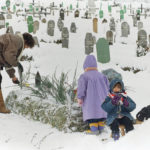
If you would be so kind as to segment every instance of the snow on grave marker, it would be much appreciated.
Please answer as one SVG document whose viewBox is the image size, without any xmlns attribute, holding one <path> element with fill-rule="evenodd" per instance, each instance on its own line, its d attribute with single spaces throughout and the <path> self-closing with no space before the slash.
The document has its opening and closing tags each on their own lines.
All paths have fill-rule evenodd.
<svg viewBox="0 0 150 150">
<path fill-rule="evenodd" d="M 110 30 L 115 32 L 116 28 L 115 30 L 115 23 L 114 18 L 111 18 L 110 21 L 110 25 L 109 23 L 110 29 Z"/>
<path fill-rule="evenodd" d="M 79 10 L 76 10 L 74 13 L 74 17 L 76 18 L 79 17 Z"/>
<path fill-rule="evenodd" d="M 109 45 L 113 45 L 113 32 L 111 31 L 107 31 L 106 34 L 106 38 L 109 44 Z"/>
<path fill-rule="evenodd" d="M 143 22 L 138 22 L 138 30 L 140 31 L 143 27 Z"/>
<path fill-rule="evenodd" d="M 103 38 L 99 38 L 99 39 L 96 44 L 97 52 L 97 58 L 98 62 L 103 63 L 108 63 L 110 61 L 110 57 L 109 44 L 107 40 Z"/>
<path fill-rule="evenodd" d="M 35 34 L 39 29 L 39 21 L 34 21 L 33 26 L 33 33 Z"/>
<path fill-rule="evenodd" d="M 122 37 L 128 37 L 128 36 L 130 33 L 130 28 L 128 23 L 127 22 L 123 22 L 121 25 L 121 29 Z"/>
<path fill-rule="evenodd" d="M 147 46 L 147 34 L 145 30 L 142 30 L 138 31 L 138 45 L 144 48 L 148 47 Z"/>
<path fill-rule="evenodd" d="M 85 42 L 85 54 L 89 55 L 89 54 L 93 52 L 95 41 L 94 37 L 95 39 L 95 37 L 92 36 L 92 33 L 86 33 Z"/>
<path fill-rule="evenodd" d="M 77 28 L 75 23 L 73 22 L 71 23 L 70 32 L 72 33 L 76 33 Z"/>
<path fill-rule="evenodd" d="M 93 32 L 98 33 L 98 20 L 99 19 L 95 18 L 93 20 Z"/>
<path fill-rule="evenodd" d="M 40 47 L 39 42 L 37 36 L 33 36 L 34 42 L 35 40 L 35 46 L 36 44 L 39 48 Z"/>
<path fill-rule="evenodd" d="M 5 28 L 5 18 L 3 14 L 0 14 L 0 29 Z"/>
<path fill-rule="evenodd" d="M 59 18 L 57 24 L 58 27 L 61 32 L 63 28 L 64 27 L 64 23 L 62 22 L 61 18 Z"/>
<path fill-rule="evenodd" d="M 48 23 L 47 30 L 47 34 L 51 36 L 54 36 L 54 32 L 55 24 L 54 20 L 49 20 Z"/>
<path fill-rule="evenodd" d="M 64 12 L 65 14 L 64 9 L 61 9 L 60 12 L 60 16 L 61 20 L 64 20 Z"/>
<path fill-rule="evenodd" d="M 69 46 L 69 32 L 67 27 L 63 27 L 62 32 L 62 48 L 68 48 Z"/>
</svg>

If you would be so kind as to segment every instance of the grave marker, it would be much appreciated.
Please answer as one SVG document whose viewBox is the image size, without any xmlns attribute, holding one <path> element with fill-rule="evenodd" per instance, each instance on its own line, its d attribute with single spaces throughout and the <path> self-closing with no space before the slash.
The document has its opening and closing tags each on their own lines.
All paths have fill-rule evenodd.
<svg viewBox="0 0 150 150">
<path fill-rule="evenodd" d="M 0 29 L 5 28 L 5 18 L 3 14 L 0 14 Z"/>
<path fill-rule="evenodd" d="M 85 54 L 88 55 L 93 52 L 95 40 L 95 37 L 92 36 L 92 33 L 86 33 L 85 42 Z"/>
<path fill-rule="evenodd" d="M 12 19 L 12 16 L 13 15 L 9 14 L 5 17 L 8 19 Z"/>
<path fill-rule="evenodd" d="M 64 20 L 64 9 L 61 9 L 60 12 L 60 16 L 61 20 Z"/>
<path fill-rule="evenodd" d="M 133 18 L 133 26 L 136 27 L 137 27 L 137 17 L 135 16 L 131 17 Z"/>
<path fill-rule="evenodd" d="M 98 62 L 103 63 L 108 63 L 110 61 L 110 57 L 109 44 L 107 40 L 103 38 L 101 38 L 97 41 L 96 45 L 97 51 L 97 58 Z"/>
<path fill-rule="evenodd" d="M 70 32 L 72 33 L 76 33 L 77 28 L 75 23 L 73 22 L 71 23 Z"/>
<path fill-rule="evenodd" d="M 138 30 L 141 30 L 143 27 L 143 22 L 138 22 Z"/>
<path fill-rule="evenodd" d="M 54 34 L 55 22 L 53 20 L 49 20 L 48 22 L 47 33 L 48 35 L 53 36 L 54 36 Z"/>
<path fill-rule="evenodd" d="M 28 26 L 28 32 L 31 33 L 33 32 L 33 20 L 32 16 L 28 16 L 27 20 Z"/>
<path fill-rule="evenodd" d="M 109 27 L 110 25 L 110 30 L 114 31 L 115 33 L 116 27 L 114 19 L 115 18 L 111 18 L 110 21 Z"/>
<path fill-rule="evenodd" d="M 62 48 L 68 48 L 69 46 L 69 33 L 68 28 L 64 27 L 62 30 Z"/>
<path fill-rule="evenodd" d="M 35 34 L 39 29 L 39 21 L 34 21 L 33 26 L 33 33 Z"/>
<path fill-rule="evenodd" d="M 64 23 L 62 22 L 61 18 L 59 18 L 57 24 L 58 27 L 61 32 L 63 28 L 64 27 Z"/>
<path fill-rule="evenodd" d="M 76 10 L 74 13 L 74 17 L 76 18 L 79 17 L 79 10 Z"/>
<path fill-rule="evenodd" d="M 35 40 L 35 46 L 36 44 L 39 48 L 40 47 L 39 42 L 37 36 L 33 36 L 34 42 Z"/>
<path fill-rule="evenodd" d="M 103 10 L 101 10 L 100 9 L 99 14 L 100 19 L 102 19 L 104 15 Z"/>
<path fill-rule="evenodd" d="M 113 45 L 113 32 L 111 31 L 107 31 L 106 34 L 106 38 L 109 44 L 109 45 Z"/>
<path fill-rule="evenodd" d="M 123 22 L 121 25 L 121 29 L 122 37 L 128 37 L 129 33 L 130 35 L 130 30 L 129 26 L 127 22 Z"/>
<path fill-rule="evenodd" d="M 142 30 L 138 31 L 138 45 L 144 48 L 148 47 L 147 46 L 147 34 L 145 30 Z"/>
<path fill-rule="evenodd" d="M 98 20 L 99 19 L 95 18 L 93 20 L 93 32 L 98 33 Z"/>
</svg>

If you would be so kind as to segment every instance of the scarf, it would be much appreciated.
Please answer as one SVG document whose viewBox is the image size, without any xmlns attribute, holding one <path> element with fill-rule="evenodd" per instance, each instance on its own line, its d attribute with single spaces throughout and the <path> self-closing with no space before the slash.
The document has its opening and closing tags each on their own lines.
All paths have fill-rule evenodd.
<svg viewBox="0 0 150 150">
<path fill-rule="evenodd" d="M 122 95 L 121 100 L 123 102 L 125 100 L 123 99 L 127 97 L 127 93 L 125 92 L 121 93 L 118 94 Z M 112 100 L 116 94 L 117 95 L 116 93 L 109 93 L 108 97 L 109 96 Z"/>
</svg>

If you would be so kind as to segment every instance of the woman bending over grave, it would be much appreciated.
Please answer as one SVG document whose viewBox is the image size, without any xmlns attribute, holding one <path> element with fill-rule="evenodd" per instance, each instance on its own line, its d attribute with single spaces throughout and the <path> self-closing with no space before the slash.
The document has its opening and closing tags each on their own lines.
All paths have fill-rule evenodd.
<svg viewBox="0 0 150 150">
<path fill-rule="evenodd" d="M 108 96 L 106 98 L 103 104 L 102 103 L 102 107 L 107 113 L 107 125 L 109 125 L 112 131 L 112 138 L 114 138 L 114 140 L 118 140 L 120 136 L 119 129 L 119 125 L 124 125 L 125 127 L 126 132 L 128 132 L 134 129 L 133 124 L 133 120 L 134 120 L 130 113 L 132 111 L 135 109 L 136 105 L 133 101 L 127 94 L 125 91 L 123 82 L 122 81 L 118 79 L 115 79 L 111 81 L 110 86 L 110 92 Z"/>
<path fill-rule="evenodd" d="M 83 120 L 89 124 L 89 126 L 90 130 L 87 130 L 86 133 L 89 134 L 99 134 L 104 128 L 104 120 L 105 120 L 107 115 L 105 111 L 101 108 L 101 104 L 103 103 L 105 99 L 108 94 L 109 90 L 109 82 L 106 76 L 105 77 L 102 73 L 98 72 L 96 58 L 92 55 L 88 55 L 85 60 L 83 67 L 84 68 L 84 72 L 80 77 L 78 83 L 77 96 L 79 105 L 82 106 L 83 116 Z"/>
<path fill-rule="evenodd" d="M 0 71 L 3 70 L 4 67 L 6 71 L 14 84 L 18 84 L 20 83 L 18 79 L 15 75 L 15 70 L 13 67 L 21 66 L 20 67 L 20 69 L 21 67 L 23 72 L 23 68 L 19 62 L 20 59 L 23 51 L 26 48 L 33 48 L 34 46 L 34 41 L 33 37 L 29 33 L 19 34 L 16 35 L 9 33 L 5 34 L 0 36 Z M 2 77 L 0 73 L 0 113 L 10 113 L 10 110 L 6 109 L 3 98 L 1 88 Z"/>
</svg>

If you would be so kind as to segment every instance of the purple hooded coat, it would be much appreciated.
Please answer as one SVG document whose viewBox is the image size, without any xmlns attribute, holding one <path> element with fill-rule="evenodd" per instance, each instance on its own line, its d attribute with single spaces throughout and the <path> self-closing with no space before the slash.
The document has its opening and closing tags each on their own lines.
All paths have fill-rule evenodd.
<svg viewBox="0 0 150 150">
<path fill-rule="evenodd" d="M 108 94 L 109 90 L 109 82 L 106 76 L 96 70 L 89 70 L 81 75 L 78 81 L 78 85 L 77 96 L 78 99 L 82 99 L 83 101 L 82 109 L 83 113 L 83 120 L 85 121 L 91 119 L 95 119 L 106 118 L 107 116 L 106 112 L 101 108 L 101 106 L 105 99 Z M 97 64 L 96 59 L 93 55 L 88 55 L 86 58 L 83 66 L 84 70 L 92 67 L 97 68 Z"/>
</svg>

